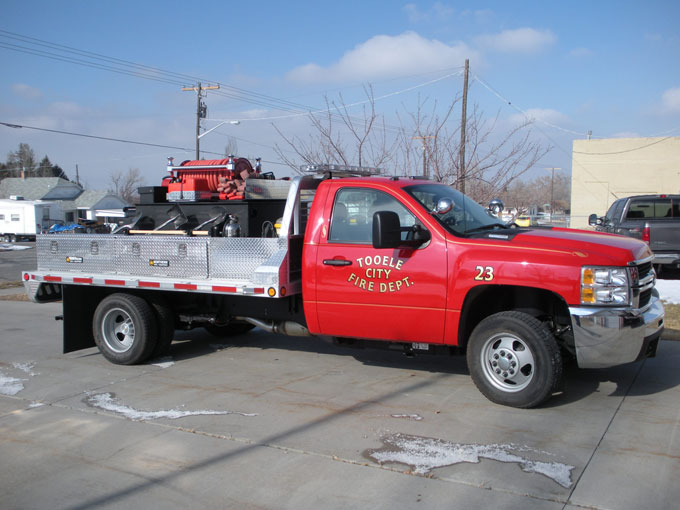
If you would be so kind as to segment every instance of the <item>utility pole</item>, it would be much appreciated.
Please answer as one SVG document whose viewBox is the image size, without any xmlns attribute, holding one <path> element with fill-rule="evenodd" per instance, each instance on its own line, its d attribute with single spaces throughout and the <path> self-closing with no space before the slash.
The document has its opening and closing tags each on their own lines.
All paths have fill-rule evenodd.
<svg viewBox="0 0 680 510">
<path fill-rule="evenodd" d="M 465 174 L 466 170 L 465 165 L 466 128 L 466 120 L 467 100 L 468 86 L 469 64 L 469 59 L 465 60 L 462 106 L 461 131 L 460 156 L 460 161 L 459 190 L 463 193 L 465 193 Z"/>
<path fill-rule="evenodd" d="M 196 160 L 200 159 L 200 122 L 201 118 L 206 118 L 207 112 L 207 106 L 201 100 L 203 96 L 202 91 L 209 90 L 216 90 L 220 88 L 219 85 L 211 86 L 203 86 L 199 81 L 196 86 L 190 87 L 183 87 L 181 91 L 195 91 L 197 94 L 197 107 L 196 130 Z"/>
<path fill-rule="evenodd" d="M 562 170 L 562 168 L 556 167 L 550 167 L 544 169 L 549 170 L 553 171 L 552 172 L 551 177 L 551 196 L 550 207 L 551 223 L 553 220 L 553 215 L 554 207 L 553 203 L 554 199 L 554 174 L 555 170 Z"/>
<path fill-rule="evenodd" d="M 426 178 L 429 175 L 427 161 L 427 150 L 426 139 L 434 139 L 435 137 L 431 135 L 426 135 L 424 136 L 415 136 L 411 139 L 418 140 L 422 140 L 423 146 L 423 174 Z"/>
</svg>

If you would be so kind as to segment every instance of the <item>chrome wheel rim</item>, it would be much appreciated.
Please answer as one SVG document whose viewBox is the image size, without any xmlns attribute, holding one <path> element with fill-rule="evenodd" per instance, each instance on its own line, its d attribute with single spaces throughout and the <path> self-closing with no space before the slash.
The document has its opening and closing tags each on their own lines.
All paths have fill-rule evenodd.
<svg viewBox="0 0 680 510">
<path fill-rule="evenodd" d="M 132 348 L 135 338 L 135 326 L 131 316 L 124 310 L 120 308 L 115 308 L 108 311 L 105 315 L 102 321 L 102 336 L 107 346 L 113 351 L 117 353 L 123 353 Z"/>
<path fill-rule="evenodd" d="M 524 340 L 510 333 L 499 333 L 488 338 L 481 349 L 481 363 L 485 377 L 494 387 L 505 392 L 517 392 L 526 388 L 531 382 L 535 373 L 535 360 L 530 348 Z"/>
</svg>

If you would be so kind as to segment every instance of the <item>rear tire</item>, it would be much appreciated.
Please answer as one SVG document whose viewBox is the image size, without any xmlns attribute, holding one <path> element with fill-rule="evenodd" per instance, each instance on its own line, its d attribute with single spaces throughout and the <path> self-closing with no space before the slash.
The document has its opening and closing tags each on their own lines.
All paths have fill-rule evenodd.
<svg viewBox="0 0 680 510">
<path fill-rule="evenodd" d="M 154 311 L 150 304 L 139 296 L 121 293 L 115 293 L 104 298 L 96 308 L 93 319 L 93 330 L 95 342 L 104 357 L 115 364 L 131 365 L 141 363 L 147 359 L 154 350 L 157 340 L 157 326 Z"/>
<path fill-rule="evenodd" d="M 506 311 L 491 315 L 479 323 L 470 336 L 467 351 L 467 363 L 473 381 L 479 390 L 491 401 L 499 404 L 520 408 L 531 408 L 540 405 L 561 387 L 562 375 L 562 360 L 559 346 L 547 326 L 532 316 L 521 312 Z"/>
</svg>

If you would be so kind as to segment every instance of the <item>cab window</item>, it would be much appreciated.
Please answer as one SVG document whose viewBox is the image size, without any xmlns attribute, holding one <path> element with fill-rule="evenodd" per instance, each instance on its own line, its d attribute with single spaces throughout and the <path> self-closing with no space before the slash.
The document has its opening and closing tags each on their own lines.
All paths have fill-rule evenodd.
<svg viewBox="0 0 680 510">
<path fill-rule="evenodd" d="M 613 203 L 606 215 L 606 219 L 608 220 L 608 223 L 612 223 L 620 218 L 622 210 L 625 204 L 626 200 L 624 199 L 619 199 Z"/>
<path fill-rule="evenodd" d="M 415 216 L 395 198 L 384 192 L 372 189 L 356 188 L 344 188 L 339 190 L 336 196 L 331 217 L 331 223 L 329 237 L 329 242 L 338 242 L 372 244 L 372 231 L 373 213 L 380 211 L 392 211 L 398 214 L 401 228 L 413 227 L 417 222 Z M 402 238 L 406 239 L 407 231 L 402 232 Z"/>
<path fill-rule="evenodd" d="M 626 216 L 627 219 L 656 219 L 669 218 L 673 217 L 674 208 L 672 206 L 670 199 L 646 199 L 642 200 L 632 201 Z"/>
</svg>

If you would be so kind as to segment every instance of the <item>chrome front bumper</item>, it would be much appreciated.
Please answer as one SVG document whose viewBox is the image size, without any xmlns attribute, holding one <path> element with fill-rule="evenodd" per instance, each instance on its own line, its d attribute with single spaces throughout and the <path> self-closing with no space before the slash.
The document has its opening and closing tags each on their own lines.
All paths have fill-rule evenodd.
<svg viewBox="0 0 680 510">
<path fill-rule="evenodd" d="M 658 292 L 654 289 L 650 304 L 643 310 L 637 310 L 614 308 L 600 308 L 570 307 L 578 366 L 582 368 L 604 368 L 636 361 L 655 354 L 658 341 L 664 327 L 664 309 L 659 297 Z"/>
</svg>

